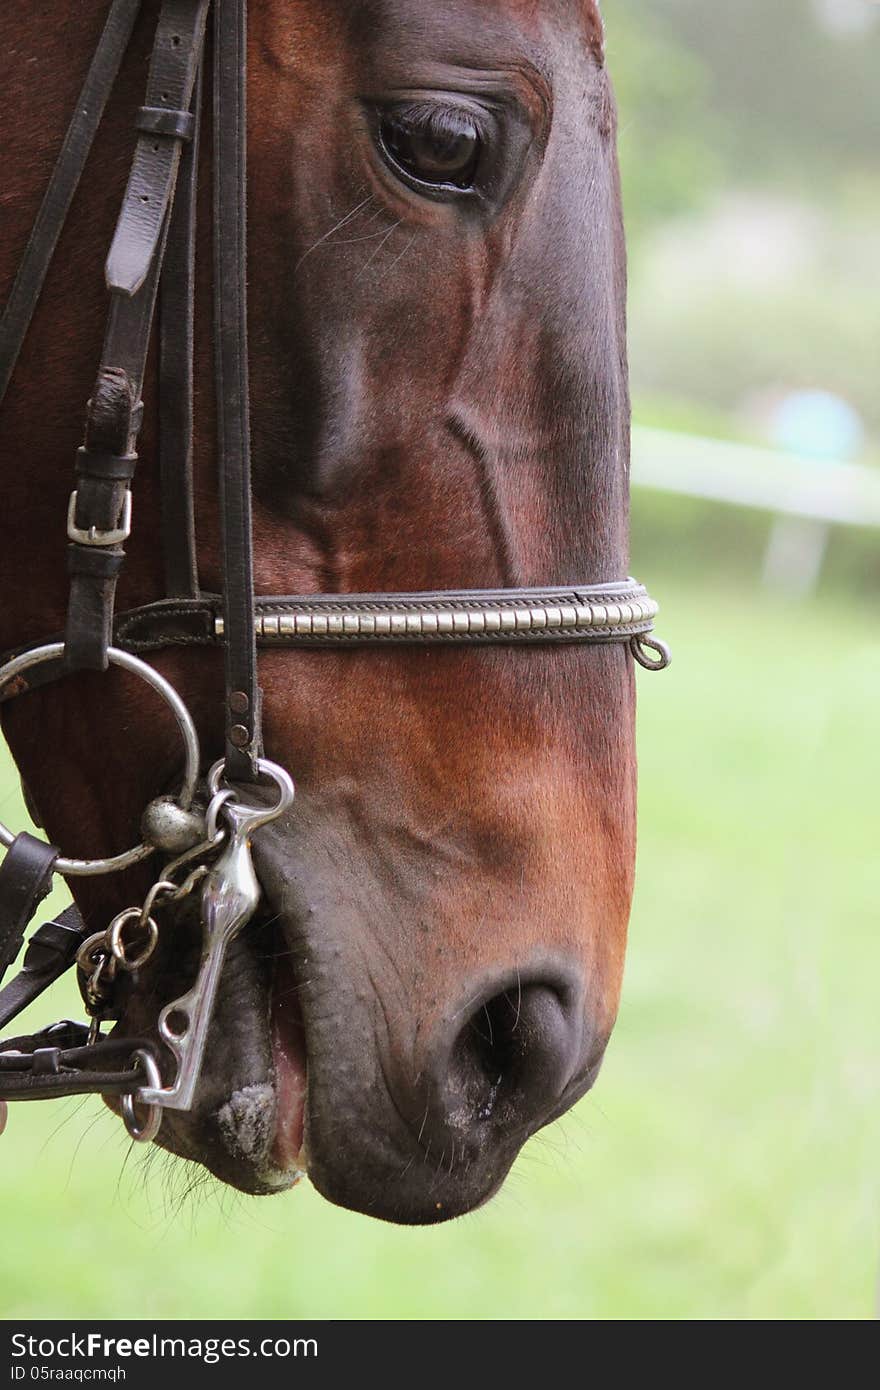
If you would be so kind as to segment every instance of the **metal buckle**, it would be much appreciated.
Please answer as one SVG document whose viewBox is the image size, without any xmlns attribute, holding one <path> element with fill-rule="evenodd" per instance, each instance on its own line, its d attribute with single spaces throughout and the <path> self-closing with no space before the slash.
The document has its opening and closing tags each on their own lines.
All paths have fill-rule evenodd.
<svg viewBox="0 0 880 1390">
<path fill-rule="evenodd" d="M 122 544 L 129 538 L 131 531 L 132 509 L 132 495 L 130 487 L 125 493 L 120 526 L 113 530 L 99 530 L 95 525 L 86 529 L 78 528 L 75 524 L 75 518 L 78 495 L 76 489 L 70 495 L 67 520 L 67 536 L 71 541 L 84 546 L 101 547 L 110 547 Z"/>
</svg>

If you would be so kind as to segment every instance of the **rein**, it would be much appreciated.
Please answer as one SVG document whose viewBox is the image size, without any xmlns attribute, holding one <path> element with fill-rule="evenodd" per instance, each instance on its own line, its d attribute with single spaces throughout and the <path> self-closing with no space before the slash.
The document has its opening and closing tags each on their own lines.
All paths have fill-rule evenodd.
<svg viewBox="0 0 880 1390">
<path fill-rule="evenodd" d="M 90 935 L 74 906 L 31 936 L 19 974 L 0 991 L 0 1030 L 67 970 L 75 966 L 91 1024 L 66 1023 L 0 1043 L 0 1099 L 33 1099 L 91 1092 L 122 1095 L 125 1126 L 136 1141 L 155 1139 L 165 1108 L 188 1110 L 193 1105 L 226 948 L 259 908 L 260 892 L 249 843 L 257 829 L 289 811 L 295 790 L 287 772 L 262 756 L 257 644 L 274 648 L 624 642 L 640 665 L 658 671 L 670 662 L 667 647 L 651 636 L 657 605 L 634 579 L 584 586 L 391 594 L 255 596 L 253 579 L 246 278 L 246 0 L 162 0 L 128 181 L 105 269 L 110 301 L 100 367 L 88 407 L 67 518 L 70 589 L 64 634 L 1 658 L 0 702 L 73 672 L 120 666 L 144 679 L 171 706 L 184 742 L 186 768 L 179 793 L 150 802 L 142 821 L 142 842 L 121 855 L 95 860 L 68 859 L 32 835 L 0 829 L 7 853 L 0 870 L 0 981 L 20 952 L 27 927 L 57 873 L 71 877 L 117 872 L 157 854 L 163 864 L 144 902 L 119 913 L 106 930 Z M 11 379 L 72 201 L 142 7 L 139 0 L 114 0 L 0 322 L 0 403 Z M 220 596 L 201 591 L 198 574 L 193 491 L 193 368 L 196 213 L 206 23 L 213 10 L 212 81 L 214 302 L 213 319 L 223 586 Z M 124 975 L 136 984 L 159 939 L 154 912 L 199 891 L 203 954 L 194 988 L 159 1013 L 158 1037 L 175 1064 L 172 1082 L 163 1086 L 155 1042 L 102 1035 L 101 1023 L 118 1018 L 117 986 Z M 117 615 L 114 596 L 132 523 L 132 494 L 147 356 L 157 317 L 164 599 Z M 225 756 L 209 772 L 207 809 L 196 799 L 202 760 L 193 720 L 174 688 L 139 655 L 172 645 L 222 645 L 225 656 Z M 240 789 L 267 781 L 275 786 L 275 802 L 250 804 Z"/>
</svg>

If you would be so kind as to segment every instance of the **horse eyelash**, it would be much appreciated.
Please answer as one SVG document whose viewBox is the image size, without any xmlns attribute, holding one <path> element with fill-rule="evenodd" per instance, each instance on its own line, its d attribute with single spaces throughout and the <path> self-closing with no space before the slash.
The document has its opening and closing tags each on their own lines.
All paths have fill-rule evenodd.
<svg viewBox="0 0 880 1390">
<path fill-rule="evenodd" d="M 454 106 L 443 106 L 435 102 L 421 101 L 388 107 L 384 114 L 411 133 L 427 133 L 434 137 L 464 136 L 475 130 L 480 138 L 484 137 L 479 121 L 473 113 Z"/>
</svg>

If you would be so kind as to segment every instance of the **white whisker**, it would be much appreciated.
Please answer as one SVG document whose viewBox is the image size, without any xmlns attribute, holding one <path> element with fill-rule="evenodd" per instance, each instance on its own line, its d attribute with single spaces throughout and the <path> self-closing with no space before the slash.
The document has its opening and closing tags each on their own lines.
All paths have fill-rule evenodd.
<svg viewBox="0 0 880 1390">
<path fill-rule="evenodd" d="M 305 251 L 294 267 L 294 274 L 296 274 L 305 260 L 320 246 L 330 240 L 334 235 L 351 221 L 361 210 L 372 202 L 373 195 L 371 193 L 352 209 L 331 228 Z"/>
</svg>

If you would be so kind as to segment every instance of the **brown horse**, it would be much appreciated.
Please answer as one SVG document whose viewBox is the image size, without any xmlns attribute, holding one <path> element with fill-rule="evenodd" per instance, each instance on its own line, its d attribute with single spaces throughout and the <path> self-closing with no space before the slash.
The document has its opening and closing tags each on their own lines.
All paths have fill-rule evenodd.
<svg viewBox="0 0 880 1390">
<path fill-rule="evenodd" d="M 601 582 L 627 575 L 628 419 L 624 309 L 625 277 L 613 103 L 596 0 L 260 0 L 249 21 L 249 263 L 257 589 L 269 593 L 351 592 Z M 296 809 L 254 844 L 268 903 L 228 960 L 195 1110 L 165 1117 L 159 1142 L 247 1192 L 280 1191 L 303 1169 L 330 1200 L 395 1222 L 435 1222 L 471 1209 L 497 1190 L 525 1139 L 579 1099 L 595 1080 L 617 1011 L 633 876 L 635 779 L 632 659 L 614 646 L 263 653 L 260 668 L 267 753 L 297 777 Z M 7 537 L 0 551 L 0 648 L 11 648 L 61 630 L 66 598 L 62 529 L 82 414 L 99 358 L 106 299 L 101 271 L 125 182 L 157 5 L 146 3 L 0 420 Z M 175 779 L 175 736 L 152 696 L 119 673 L 77 676 L 8 704 L 3 727 L 48 835 L 70 855 L 125 849 L 144 804 Z M 0 282 L 11 281 L 106 11 L 106 0 L 34 0 L 0 12 L 0 78 L 6 106 Z M 133 535 L 119 597 L 126 607 L 161 596 L 157 486 L 150 464 L 155 392 L 149 372 Z M 146 990 L 133 997 L 118 1029 L 142 1036 L 191 977 L 198 934 L 183 916 L 166 930 Z M 208 754 L 219 755 L 220 662 L 209 652 L 169 649 L 155 659 L 192 708 Z M 210 341 L 202 328 L 197 341 L 197 500 L 200 537 L 217 532 Z M 137 875 L 79 883 L 75 892 L 87 919 L 101 926 L 145 887 Z M 210 252 L 200 256 L 199 318 L 210 322 Z M 207 587 L 219 587 L 217 552 L 202 538 L 199 556 Z"/>
</svg>

